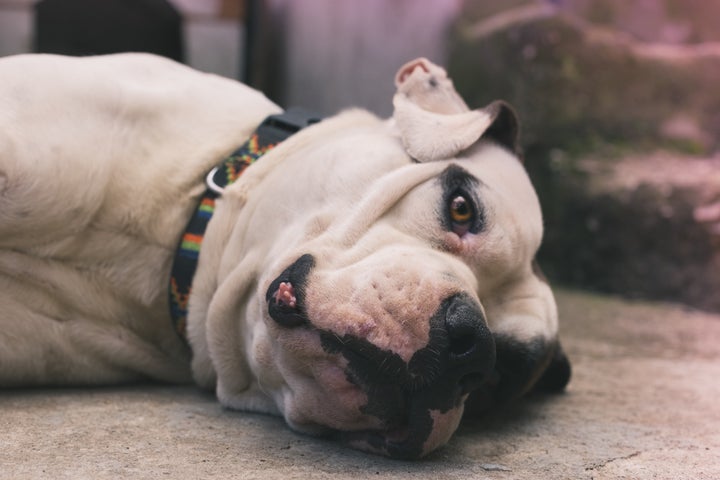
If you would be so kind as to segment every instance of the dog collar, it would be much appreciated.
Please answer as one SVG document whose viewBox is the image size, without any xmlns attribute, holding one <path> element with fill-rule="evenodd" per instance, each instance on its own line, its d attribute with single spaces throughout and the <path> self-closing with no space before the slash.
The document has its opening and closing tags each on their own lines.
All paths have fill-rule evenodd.
<svg viewBox="0 0 720 480">
<path fill-rule="evenodd" d="M 216 200 L 222 193 L 225 187 L 236 181 L 242 174 L 246 168 L 275 146 L 298 131 L 321 120 L 318 115 L 302 109 L 290 109 L 283 113 L 267 117 L 246 142 L 210 171 L 206 177 L 206 189 L 182 236 L 174 257 L 169 285 L 169 297 L 170 311 L 173 327 L 187 345 L 186 331 L 188 302 L 202 242 L 207 225 L 213 214 Z"/>
</svg>

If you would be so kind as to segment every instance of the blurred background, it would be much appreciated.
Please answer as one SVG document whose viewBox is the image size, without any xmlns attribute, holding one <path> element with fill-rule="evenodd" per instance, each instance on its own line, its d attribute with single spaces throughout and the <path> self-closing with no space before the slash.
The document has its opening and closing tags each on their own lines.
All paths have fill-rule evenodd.
<svg viewBox="0 0 720 480">
<path fill-rule="evenodd" d="M 720 310 L 720 0 L 315 0 L 0 0 L 0 56 L 35 51 L 84 55 L 138 50 L 159 53 L 202 70 L 248 82 L 283 106 L 300 105 L 329 115 L 347 106 L 361 106 L 384 116 L 390 115 L 394 72 L 405 62 L 420 55 L 446 66 L 458 90 L 471 107 L 480 107 L 500 97 L 515 105 L 521 119 L 526 166 L 539 193 L 545 217 L 546 239 L 538 259 L 553 283 L 628 296 L 679 302 L 701 309 Z"/>
</svg>

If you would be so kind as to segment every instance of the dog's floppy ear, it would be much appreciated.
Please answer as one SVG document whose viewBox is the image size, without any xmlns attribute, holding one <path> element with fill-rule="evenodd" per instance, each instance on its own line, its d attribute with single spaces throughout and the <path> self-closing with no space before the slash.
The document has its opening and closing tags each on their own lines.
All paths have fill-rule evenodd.
<svg viewBox="0 0 720 480">
<path fill-rule="evenodd" d="M 469 148 L 482 138 L 490 139 L 518 154 L 518 140 L 519 124 L 514 110 L 504 101 L 496 101 L 482 109 L 470 110 L 454 89 L 452 82 L 448 79 L 443 69 L 424 59 L 417 59 L 401 67 L 395 79 L 397 92 L 393 99 L 394 111 L 393 117 L 399 130 L 403 144 L 409 155 L 421 162 L 451 158 Z"/>
<path fill-rule="evenodd" d="M 557 393 L 563 391 L 567 385 L 570 379 L 572 370 L 570 362 L 563 349 L 560 343 L 558 342 L 556 349 L 546 369 L 540 378 L 533 387 L 534 390 L 549 393 Z"/>
<path fill-rule="evenodd" d="M 493 140 L 515 154 L 519 154 L 518 142 L 519 124 L 514 111 L 508 104 L 502 101 L 496 101 L 484 108 L 460 113 L 450 114 L 437 113 L 425 110 L 401 94 L 396 94 L 393 102 L 395 108 L 394 117 L 404 146 L 409 155 L 421 162 L 425 162 L 450 158 L 455 156 L 469 148 L 482 138 Z"/>
</svg>

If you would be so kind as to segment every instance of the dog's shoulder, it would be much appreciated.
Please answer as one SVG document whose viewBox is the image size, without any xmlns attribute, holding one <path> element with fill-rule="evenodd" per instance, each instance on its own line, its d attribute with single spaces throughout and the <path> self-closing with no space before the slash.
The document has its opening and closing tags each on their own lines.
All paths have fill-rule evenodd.
<svg viewBox="0 0 720 480">
<path fill-rule="evenodd" d="M 46 55 L 21 55 L 0 60 L 0 168 L 0 234 L 5 243 L 25 232 L 24 243 L 46 230 L 58 235 L 79 230 L 91 218 L 168 245 L 175 240 L 176 223 L 184 223 L 206 172 L 223 156 L 243 142 L 266 116 L 280 109 L 260 93 L 236 81 L 201 72 L 155 55 L 134 53 L 81 58 Z"/>
</svg>

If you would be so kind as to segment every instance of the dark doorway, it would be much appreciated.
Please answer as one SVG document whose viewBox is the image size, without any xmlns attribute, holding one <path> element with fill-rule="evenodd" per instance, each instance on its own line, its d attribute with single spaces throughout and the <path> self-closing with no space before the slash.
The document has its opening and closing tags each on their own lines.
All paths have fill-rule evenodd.
<svg viewBox="0 0 720 480">
<path fill-rule="evenodd" d="M 36 3 L 35 28 L 35 52 L 54 53 L 80 56 L 134 51 L 155 53 L 180 61 L 184 61 L 184 46 L 182 30 L 182 16 L 171 4 L 164 0 L 43 0 Z"/>
</svg>

